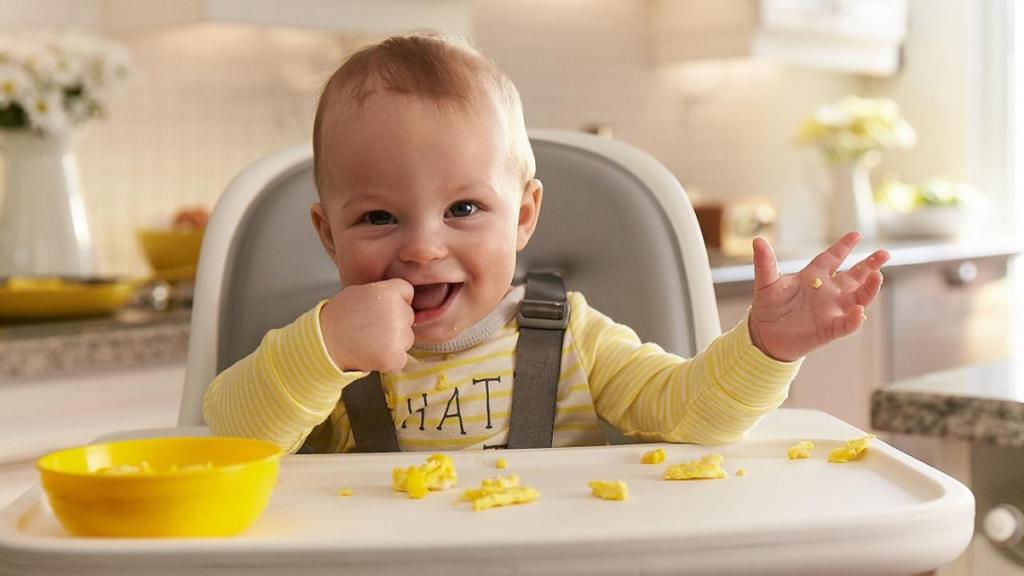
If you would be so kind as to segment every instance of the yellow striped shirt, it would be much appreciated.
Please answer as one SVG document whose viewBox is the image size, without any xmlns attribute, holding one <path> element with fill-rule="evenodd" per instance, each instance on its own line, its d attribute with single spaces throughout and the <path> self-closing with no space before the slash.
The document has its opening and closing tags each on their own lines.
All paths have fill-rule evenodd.
<svg viewBox="0 0 1024 576">
<path fill-rule="evenodd" d="M 801 362 L 785 363 L 772 360 L 752 345 L 745 319 L 690 360 L 671 354 L 654 344 L 642 343 L 634 331 L 589 307 L 581 294 L 570 292 L 571 317 L 564 340 L 553 443 L 554 447 L 604 444 L 599 420 L 638 440 L 712 444 L 738 441 L 760 417 L 781 404 Z M 348 452 L 355 448 L 341 396 L 343 387 L 368 373 L 338 370 L 325 348 L 319 322 L 320 304 L 286 327 L 268 332 L 258 349 L 216 377 L 204 397 L 204 415 L 214 434 L 264 438 L 293 453 L 307 440 L 320 452 Z M 401 449 L 430 451 L 499 448 L 507 443 L 518 325 L 513 316 L 488 339 L 468 349 L 451 353 L 411 351 L 403 371 L 380 375 L 392 413 Z"/>
</svg>

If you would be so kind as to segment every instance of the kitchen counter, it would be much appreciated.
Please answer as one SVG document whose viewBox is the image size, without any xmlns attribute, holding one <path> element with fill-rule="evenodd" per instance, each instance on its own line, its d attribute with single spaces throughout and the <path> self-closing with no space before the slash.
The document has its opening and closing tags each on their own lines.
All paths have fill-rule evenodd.
<svg viewBox="0 0 1024 576">
<path fill-rule="evenodd" d="M 50 375 L 85 370 L 182 361 L 187 357 L 190 309 L 182 307 L 163 312 L 140 307 L 124 309 L 111 317 L 74 321 L 0 325 L 0 380 Z M 966 259 L 1013 255 L 1021 252 L 1020 246 L 1007 241 L 951 243 L 893 242 L 863 244 L 846 262 L 852 264 L 878 247 L 886 247 L 893 254 L 888 268 Z M 712 251 L 709 255 L 712 271 L 712 278 L 721 297 L 730 286 L 747 296 L 749 282 L 753 281 L 753 269 L 749 256 L 728 256 Z M 808 260 L 821 250 L 822 246 L 808 246 L 805 251 L 778 251 L 779 267 L 785 273 L 794 272 L 805 266 Z"/>
<path fill-rule="evenodd" d="M 82 320 L 0 325 L 0 381 L 103 368 L 185 361 L 187 354 L 189 324 L 191 309 L 186 307 L 173 308 L 167 311 L 158 311 L 147 308 L 127 307 L 112 316 Z"/>
<path fill-rule="evenodd" d="M 968 366 L 906 379 L 873 393 L 871 407 L 871 426 L 877 430 L 909 434 L 985 442 L 1004 447 L 1024 447 L 1024 363 L 1020 360 L 1010 360 Z"/>
<path fill-rule="evenodd" d="M 884 268 L 890 268 L 951 261 L 1015 255 L 1024 251 L 1019 243 L 1008 240 L 957 242 L 942 242 L 881 240 L 861 243 L 844 263 L 844 268 L 854 264 L 878 248 L 887 249 L 891 254 L 891 258 Z M 751 256 L 730 256 L 711 249 L 709 256 L 714 284 L 719 287 L 731 284 L 752 282 L 754 277 Z M 795 272 L 806 266 L 810 259 L 827 247 L 826 245 L 809 245 L 804 248 L 793 250 L 778 250 L 776 254 L 780 271 L 785 274 Z"/>
</svg>

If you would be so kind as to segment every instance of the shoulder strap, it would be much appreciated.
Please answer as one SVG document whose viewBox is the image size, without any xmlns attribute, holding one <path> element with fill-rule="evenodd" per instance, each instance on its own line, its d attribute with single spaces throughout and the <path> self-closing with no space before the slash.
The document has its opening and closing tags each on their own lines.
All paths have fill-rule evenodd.
<svg viewBox="0 0 1024 576">
<path fill-rule="evenodd" d="M 342 392 L 342 400 L 345 405 L 357 452 L 396 452 L 400 450 L 392 416 L 389 409 L 378 372 L 371 372 L 369 375 L 347 385 Z"/>
<path fill-rule="evenodd" d="M 531 272 L 527 274 L 526 292 L 518 311 L 519 334 L 516 355 L 508 448 L 534 448 L 551 447 L 561 367 L 562 351 L 565 330 L 569 319 L 569 310 L 564 282 L 559 274 L 546 272 Z"/>
</svg>

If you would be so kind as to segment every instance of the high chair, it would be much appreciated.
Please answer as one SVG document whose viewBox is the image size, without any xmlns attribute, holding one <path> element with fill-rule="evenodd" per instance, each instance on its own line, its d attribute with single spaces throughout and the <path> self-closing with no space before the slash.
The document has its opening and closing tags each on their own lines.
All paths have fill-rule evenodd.
<svg viewBox="0 0 1024 576">
<path fill-rule="evenodd" d="M 657 342 L 667 350 L 690 358 L 721 333 L 707 254 L 695 214 L 679 182 L 665 167 L 650 156 L 622 142 L 571 131 L 533 131 L 530 138 L 537 160 L 537 176 L 544 184 L 543 206 L 535 234 L 517 262 L 517 276 L 534 269 L 556 269 L 564 275 L 568 289 L 581 291 L 596 308 L 637 331 L 642 339 Z M 195 290 L 186 381 L 178 425 L 202 425 L 202 395 L 215 375 L 254 350 L 268 330 L 284 325 L 339 289 L 337 272 L 322 247 L 310 223 L 309 206 L 316 200 L 310 147 L 300 145 L 265 157 L 237 177 L 222 196 L 206 229 Z M 615 442 L 624 440 L 616 432 L 605 429 Z"/>
<path fill-rule="evenodd" d="M 419 576 L 492 573 L 617 575 L 621 574 L 859 576 L 923 573 L 954 560 L 967 545 L 973 532 L 974 499 L 968 489 L 955 480 L 877 440 L 859 462 L 828 464 L 826 454 L 865 433 L 821 411 L 779 409 L 765 416 L 741 443 L 719 446 L 660 444 L 501 451 L 509 470 L 495 470 L 498 455 L 490 451 L 449 452 L 458 472 L 458 487 L 414 501 L 391 489 L 391 469 L 423 464 L 424 453 L 286 455 L 269 508 L 255 525 L 236 538 L 193 540 L 71 538 L 55 521 L 38 486 L 0 513 L 0 574 L 204 574 L 258 576 L 282 574 L 415 574 Z M 518 261 L 518 270 L 556 269 L 597 308 L 673 352 L 691 357 L 720 333 L 707 257 L 692 208 L 675 178 L 653 158 L 625 143 L 567 132 L 535 131 L 530 134 L 545 191 L 538 231 Z M 134 436 L 202 434 L 202 394 L 216 374 L 253 350 L 268 329 L 284 325 L 338 289 L 338 277 L 309 223 L 309 206 L 315 199 L 309 146 L 295 146 L 254 163 L 230 184 L 208 223 L 198 271 L 185 390 L 177 429 L 130 433 Z M 542 493 L 538 502 L 477 513 L 457 496 L 487 478 L 513 472 Z M 691 461 L 711 453 L 723 455 L 728 478 L 670 483 L 661 479 L 666 465 Z M 631 498 L 623 503 L 591 498 L 588 480 L 626 481 Z M 811 459 L 789 462 L 786 449 L 801 440 L 812 440 L 817 447 Z M 667 454 L 661 466 L 640 464 L 641 453 L 657 446 Z M 352 489 L 351 497 L 337 498 L 339 488 Z"/>
</svg>

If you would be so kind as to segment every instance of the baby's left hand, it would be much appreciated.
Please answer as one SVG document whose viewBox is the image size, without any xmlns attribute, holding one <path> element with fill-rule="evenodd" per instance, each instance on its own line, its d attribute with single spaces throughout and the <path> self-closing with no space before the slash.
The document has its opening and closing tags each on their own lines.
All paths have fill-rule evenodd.
<svg viewBox="0 0 1024 576">
<path fill-rule="evenodd" d="M 754 255 L 755 293 L 748 321 L 749 330 L 754 345 L 767 355 L 781 361 L 794 361 L 831 341 L 852 333 L 860 327 L 864 318 L 864 309 L 876 298 L 882 282 L 881 266 L 891 257 L 887 251 L 879 249 L 846 271 L 835 273 L 860 240 L 860 232 L 850 232 L 816 257 L 802 271 L 784 276 L 779 273 L 774 253 L 769 243 L 759 237 L 754 240 Z"/>
</svg>

